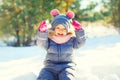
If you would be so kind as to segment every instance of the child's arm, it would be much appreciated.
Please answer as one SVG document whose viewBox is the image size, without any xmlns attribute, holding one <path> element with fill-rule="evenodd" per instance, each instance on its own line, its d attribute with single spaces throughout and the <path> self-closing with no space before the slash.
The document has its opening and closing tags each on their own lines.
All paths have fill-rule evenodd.
<svg viewBox="0 0 120 80">
<path fill-rule="evenodd" d="M 76 36 L 74 40 L 74 44 L 73 47 L 77 49 L 78 48 L 79 48 L 84 45 L 86 40 L 85 37 L 85 33 L 81 25 L 78 21 L 74 20 L 72 22 L 73 27 L 74 25 L 75 31 Z"/>
<path fill-rule="evenodd" d="M 43 48 L 46 49 L 48 48 L 48 37 L 47 24 L 49 24 L 45 21 L 42 21 L 38 27 L 38 31 L 36 37 L 36 41 L 37 45 L 38 45 Z"/>
</svg>

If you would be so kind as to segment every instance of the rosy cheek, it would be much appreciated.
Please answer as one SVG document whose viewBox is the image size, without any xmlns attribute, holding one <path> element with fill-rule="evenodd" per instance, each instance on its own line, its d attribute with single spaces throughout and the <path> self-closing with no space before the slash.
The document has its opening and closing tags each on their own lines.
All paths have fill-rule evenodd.
<svg viewBox="0 0 120 80">
<path fill-rule="evenodd" d="M 55 35 L 57 35 L 57 32 L 55 32 Z"/>
</svg>

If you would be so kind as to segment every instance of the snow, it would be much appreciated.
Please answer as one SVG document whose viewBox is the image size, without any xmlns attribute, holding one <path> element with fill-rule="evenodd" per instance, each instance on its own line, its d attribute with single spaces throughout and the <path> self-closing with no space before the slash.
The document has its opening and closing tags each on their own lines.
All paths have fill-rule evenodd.
<svg viewBox="0 0 120 80">
<path fill-rule="evenodd" d="M 96 24 L 96 25 L 92 24 L 90 25 L 89 25 L 86 27 L 85 28 L 86 35 L 91 38 L 96 37 L 110 36 L 115 35 L 119 35 L 119 33 L 118 30 L 117 32 L 115 28 L 111 26 L 112 27 L 105 27 L 100 24 Z M 97 25 L 97 27 L 95 26 Z"/>
<path fill-rule="evenodd" d="M 1 71 L 0 75 L 0 79 L 3 80 L 35 80 L 36 76 L 35 74 L 36 72 L 37 74 L 40 69 L 42 64 L 39 63 L 41 62 L 37 60 L 40 60 L 36 57 L 31 57 L 33 58 L 28 58 L 17 60 L 10 61 L 6 62 L 0 62 L 0 73 Z"/>
<path fill-rule="evenodd" d="M 120 35 L 117 34 L 119 33 L 114 30 L 116 29 L 109 28 L 109 29 L 101 27 L 97 28 L 98 27 L 93 28 L 89 27 L 87 28 L 86 29 L 86 33 L 88 37 L 85 46 L 77 50 L 75 57 L 76 57 L 77 68 L 76 77 L 77 75 L 77 80 L 120 80 L 120 40 Z M 40 71 L 43 66 L 43 61 L 45 57 L 46 51 L 42 50 L 40 47 L 36 46 L 31 46 L 33 47 L 0 47 L 0 79 L 3 80 L 36 80 L 37 76 L 38 76 Z"/>
<path fill-rule="evenodd" d="M 95 49 L 88 50 L 82 51 L 80 56 L 76 58 L 78 59 L 76 61 L 78 65 L 79 74 L 80 78 L 78 79 L 83 80 L 120 80 L 120 61 L 119 63 L 120 59 L 120 52 L 119 47 L 120 49 L 120 43 L 117 43 L 111 47 L 108 47 L 100 46 Z"/>
<path fill-rule="evenodd" d="M 99 46 L 94 49 L 82 50 L 81 50 L 79 54 L 76 54 L 80 56 L 76 56 L 77 68 L 77 77 L 81 80 L 120 80 L 120 49 L 119 51 L 120 45 L 120 41 L 119 43 L 115 43 L 115 44 L 109 47 L 103 46 Z M 40 55 L 36 54 L 29 57 L 19 59 L 11 60 L 11 59 L 8 61 L 1 61 L 0 64 L 0 79 L 3 80 L 36 80 L 36 79 L 38 75 L 40 70 L 43 66 L 42 62 L 43 62 L 43 58 L 42 61 L 40 56 L 41 54 Z M 31 48 L 26 48 L 26 50 L 30 49 Z M 6 54 L 8 53 L 4 54 L 2 55 L 8 55 Z M 29 56 L 29 53 L 25 53 L 28 54 Z M 32 48 L 37 48 L 35 47 L 34 47 Z"/>
</svg>

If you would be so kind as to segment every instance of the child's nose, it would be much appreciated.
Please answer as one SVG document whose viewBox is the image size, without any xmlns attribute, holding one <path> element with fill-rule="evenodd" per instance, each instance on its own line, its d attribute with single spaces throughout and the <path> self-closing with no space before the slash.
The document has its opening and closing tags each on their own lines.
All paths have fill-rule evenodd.
<svg viewBox="0 0 120 80">
<path fill-rule="evenodd" d="M 63 31 L 63 29 L 60 29 L 60 31 Z"/>
<path fill-rule="evenodd" d="M 59 32 L 62 33 L 63 32 L 60 28 Z"/>
<path fill-rule="evenodd" d="M 64 31 L 64 29 L 60 29 L 60 31 Z"/>
</svg>

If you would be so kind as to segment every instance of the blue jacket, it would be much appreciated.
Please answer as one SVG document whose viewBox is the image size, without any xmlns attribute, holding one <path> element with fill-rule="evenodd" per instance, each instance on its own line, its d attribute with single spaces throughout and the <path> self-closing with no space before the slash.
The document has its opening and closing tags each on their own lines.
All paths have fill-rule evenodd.
<svg viewBox="0 0 120 80">
<path fill-rule="evenodd" d="M 86 39 L 85 38 L 85 34 L 83 29 L 81 30 L 75 31 L 76 37 L 71 38 L 69 41 L 63 44 L 58 44 L 48 38 L 48 32 L 42 32 L 38 31 L 37 35 L 36 39 L 37 37 L 37 44 L 43 48 L 46 49 L 47 53 L 45 61 L 47 61 L 55 63 L 70 62 L 74 62 L 73 55 L 74 57 L 74 50 L 79 48 L 84 44 Z"/>
</svg>

